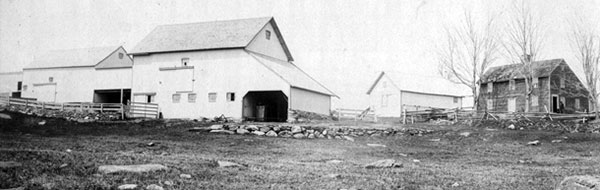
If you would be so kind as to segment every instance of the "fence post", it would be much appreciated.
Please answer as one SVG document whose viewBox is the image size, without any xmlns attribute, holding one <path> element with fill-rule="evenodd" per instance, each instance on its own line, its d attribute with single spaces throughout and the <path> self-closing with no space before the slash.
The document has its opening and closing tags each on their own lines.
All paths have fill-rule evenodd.
<svg viewBox="0 0 600 190">
<path fill-rule="evenodd" d="M 103 104 L 101 102 L 100 107 L 100 112 L 103 113 Z"/>
<path fill-rule="evenodd" d="M 45 102 L 42 102 L 42 107 L 41 105 L 42 110 L 45 110 Z"/>
<path fill-rule="evenodd" d="M 406 114 L 407 110 L 405 108 L 403 111 L 403 124 L 406 124 Z"/>
<path fill-rule="evenodd" d="M 29 105 L 28 106 L 29 102 L 27 98 L 26 100 L 26 102 L 25 106 L 28 107 Z"/>
<path fill-rule="evenodd" d="M 8 106 L 10 106 L 11 97 L 9 95 L 7 98 L 8 103 L 7 101 Z"/>
<path fill-rule="evenodd" d="M 84 103 L 80 102 L 80 111 L 84 112 L 83 111 L 83 104 Z"/>
<path fill-rule="evenodd" d="M 61 111 L 64 111 L 64 103 L 61 103 Z"/>
<path fill-rule="evenodd" d="M 121 112 L 122 120 L 126 119 L 124 117 L 125 114 L 124 113 L 124 104 L 122 103 L 120 104 L 121 108 Z"/>
</svg>

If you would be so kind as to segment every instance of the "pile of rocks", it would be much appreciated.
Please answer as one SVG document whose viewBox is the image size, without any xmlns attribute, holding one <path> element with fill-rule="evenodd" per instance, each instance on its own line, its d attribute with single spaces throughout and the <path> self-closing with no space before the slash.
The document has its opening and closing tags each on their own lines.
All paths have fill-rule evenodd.
<svg viewBox="0 0 600 190">
<path fill-rule="evenodd" d="M 9 106 L 4 106 L 3 109 L 13 112 L 18 112 L 24 114 L 31 115 L 35 115 L 41 117 L 63 118 L 68 120 L 82 122 L 102 121 L 106 121 L 121 120 L 121 114 L 114 112 L 106 112 L 102 113 L 93 111 L 79 110 L 60 110 L 42 109 L 31 107 L 15 105 L 11 105 Z"/>
<path fill-rule="evenodd" d="M 585 123 L 583 124 L 572 121 L 566 121 L 536 120 L 528 120 L 524 119 L 514 120 L 501 119 L 499 120 L 482 120 L 477 122 L 476 125 L 477 127 L 498 128 L 503 128 L 511 130 L 542 130 L 549 131 L 572 132 L 595 133 L 600 133 L 600 124 L 596 123 Z"/>
<path fill-rule="evenodd" d="M 275 125 L 271 124 L 257 125 L 229 124 L 220 124 L 218 125 L 213 125 L 207 129 L 212 133 L 237 134 L 245 135 L 244 134 L 273 137 L 296 138 L 300 139 L 303 138 L 307 138 L 311 139 L 318 138 L 353 140 L 351 137 L 367 136 L 375 137 L 380 136 L 403 135 L 422 135 L 432 133 L 432 130 L 424 129 L 390 128 L 380 129 L 367 129 L 347 127 L 335 127 L 313 126 L 289 125 L 284 124 L 282 125 Z"/>
</svg>

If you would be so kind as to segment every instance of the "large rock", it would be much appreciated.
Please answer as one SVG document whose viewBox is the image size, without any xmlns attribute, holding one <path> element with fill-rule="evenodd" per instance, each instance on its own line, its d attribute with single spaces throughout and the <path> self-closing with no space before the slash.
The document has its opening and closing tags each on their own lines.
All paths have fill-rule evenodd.
<svg viewBox="0 0 600 190">
<path fill-rule="evenodd" d="M 244 127 L 246 128 L 245 129 L 249 131 L 258 131 L 259 130 L 257 126 L 255 125 L 248 125 Z"/>
<path fill-rule="evenodd" d="M 235 134 L 235 132 L 227 130 L 211 130 L 210 133 L 218 133 L 231 134 Z"/>
<path fill-rule="evenodd" d="M 592 176 L 583 175 L 579 176 L 573 176 L 567 177 L 562 181 L 558 185 L 556 189 L 557 190 L 600 190 L 600 176 Z"/>
<path fill-rule="evenodd" d="M 265 132 L 257 131 L 253 131 L 252 134 L 259 136 L 261 136 L 265 135 Z"/>
<path fill-rule="evenodd" d="M 266 133 L 271 130 L 271 128 L 267 126 L 261 126 L 259 129 L 259 131 Z"/>
<path fill-rule="evenodd" d="M 292 136 L 295 138 L 300 139 L 305 137 L 305 135 L 301 133 L 297 133 Z"/>
<path fill-rule="evenodd" d="M 118 189 L 121 190 L 126 190 L 135 189 L 139 186 L 136 184 L 125 184 L 118 186 Z"/>
<path fill-rule="evenodd" d="M 164 188 L 160 186 L 155 184 L 151 184 L 150 186 L 149 184 L 146 188 L 146 190 L 164 190 Z"/>
<path fill-rule="evenodd" d="M 233 162 L 225 161 L 217 161 L 219 167 L 225 167 L 223 168 L 230 167 L 244 167 L 244 166 Z"/>
<path fill-rule="evenodd" d="M 5 169 L 10 168 L 21 167 L 22 165 L 21 163 L 12 161 L 0 161 L 0 169 Z"/>
<path fill-rule="evenodd" d="M 244 129 L 240 129 L 242 128 L 238 129 L 237 128 L 236 133 L 241 134 L 247 134 L 250 132 L 248 130 Z"/>
<path fill-rule="evenodd" d="M 294 134 L 303 132 L 302 131 L 302 127 L 300 126 L 294 125 L 293 127 L 292 125 L 291 132 Z"/>
<path fill-rule="evenodd" d="M 292 133 L 289 131 L 280 131 L 278 134 L 278 136 L 287 138 L 292 137 Z"/>
<path fill-rule="evenodd" d="M 402 163 L 400 163 L 393 159 L 383 159 L 385 160 L 381 160 L 365 165 L 365 168 L 369 168 L 367 169 L 374 168 L 388 168 L 401 167 L 403 166 Z"/>
<path fill-rule="evenodd" d="M 223 129 L 223 125 L 213 125 L 209 127 L 209 129 L 214 130 L 219 130 Z"/>
<path fill-rule="evenodd" d="M 278 136 L 276 132 L 271 130 L 272 131 L 268 131 L 266 134 L 266 136 L 273 137 L 277 137 Z"/>
<path fill-rule="evenodd" d="M 0 119 L 12 119 L 11 116 L 3 113 L 0 113 Z"/>
<path fill-rule="evenodd" d="M 144 164 L 140 165 L 107 165 L 99 166 L 98 171 L 98 172 L 107 174 L 111 173 L 122 172 L 127 172 L 138 173 L 149 172 L 153 171 L 166 170 L 167 168 L 168 167 L 158 164 Z"/>
</svg>

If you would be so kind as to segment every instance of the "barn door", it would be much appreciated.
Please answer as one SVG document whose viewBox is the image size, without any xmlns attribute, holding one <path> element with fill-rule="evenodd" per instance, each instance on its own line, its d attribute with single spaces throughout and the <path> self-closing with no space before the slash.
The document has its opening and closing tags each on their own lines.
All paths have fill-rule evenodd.
<svg viewBox="0 0 600 190">
<path fill-rule="evenodd" d="M 37 99 L 37 101 L 48 102 L 55 102 L 56 100 L 56 85 L 52 84 L 48 85 L 35 85 L 34 90 L 35 95 Z"/>
<path fill-rule="evenodd" d="M 515 112 L 516 110 L 516 98 L 509 98 L 508 101 L 508 111 L 511 112 Z"/>
</svg>

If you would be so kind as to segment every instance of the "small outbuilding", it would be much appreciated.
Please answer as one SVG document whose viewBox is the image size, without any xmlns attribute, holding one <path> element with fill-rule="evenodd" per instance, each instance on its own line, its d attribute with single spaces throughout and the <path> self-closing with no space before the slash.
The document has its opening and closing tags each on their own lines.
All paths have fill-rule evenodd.
<svg viewBox="0 0 600 190">
<path fill-rule="evenodd" d="M 7 96 L 17 98 L 21 97 L 22 80 L 23 76 L 23 72 L 3 72 L 5 73 L 0 73 L 0 96 Z"/>
</svg>

